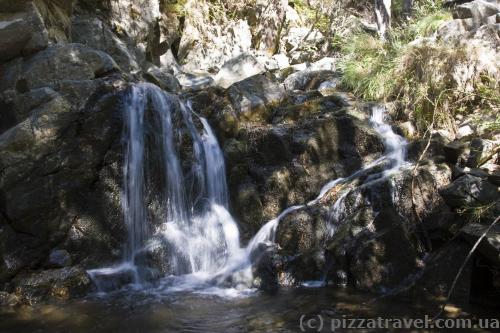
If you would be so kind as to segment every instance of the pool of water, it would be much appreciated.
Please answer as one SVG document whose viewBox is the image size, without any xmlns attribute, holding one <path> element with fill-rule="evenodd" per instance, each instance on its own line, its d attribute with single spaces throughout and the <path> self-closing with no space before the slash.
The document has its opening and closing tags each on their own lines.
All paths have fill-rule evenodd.
<svg viewBox="0 0 500 333">
<path fill-rule="evenodd" d="M 217 333 L 262 332 L 317 332 L 319 324 L 317 319 L 320 315 L 324 322 L 322 332 L 332 332 L 330 319 L 361 318 L 424 318 L 426 314 L 432 317 L 438 310 L 437 304 L 423 303 L 401 299 L 382 298 L 345 289 L 315 288 L 299 288 L 280 291 L 274 294 L 255 292 L 244 295 L 229 292 L 224 296 L 207 293 L 173 293 L 169 295 L 142 291 L 124 291 L 105 296 L 94 295 L 81 300 L 6 309 L 0 310 L 0 333 L 22 333 L 26 332 L 47 333 L 69 332 L 74 333 L 101 333 L 118 332 L 122 333 L 209 332 Z M 451 307 L 446 316 L 451 317 L 476 318 L 481 317 L 498 318 L 499 314 L 485 312 L 474 309 L 460 309 Z M 364 329 L 355 332 L 386 332 L 391 330 L 385 329 Z M 336 329 L 335 332 L 351 332 L 353 329 Z M 402 330 L 406 332 L 420 332 L 432 330 Z M 473 332 L 487 332 L 494 331 L 477 329 Z"/>
</svg>

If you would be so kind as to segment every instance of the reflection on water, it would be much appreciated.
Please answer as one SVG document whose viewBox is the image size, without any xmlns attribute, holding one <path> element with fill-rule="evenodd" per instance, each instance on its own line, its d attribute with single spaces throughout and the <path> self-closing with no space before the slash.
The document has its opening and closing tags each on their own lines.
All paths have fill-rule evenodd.
<svg viewBox="0 0 500 333">
<path fill-rule="evenodd" d="M 212 295 L 181 293 L 160 296 L 141 292 L 121 292 L 103 297 L 95 296 L 62 304 L 51 304 L 0 311 L 0 333 L 48 332 L 99 333 L 118 332 L 122 333 L 209 332 L 231 333 L 236 332 L 301 332 L 299 323 L 301 315 L 314 316 L 319 314 L 325 318 L 373 318 L 377 317 L 390 318 L 419 318 L 436 313 L 437 306 L 387 298 L 377 299 L 373 296 L 347 290 L 337 290 L 326 288 L 301 288 L 289 290 L 282 290 L 273 295 L 254 293 L 245 297 L 231 298 L 224 298 Z M 461 311 L 447 315 L 474 317 L 469 310 L 469 314 Z M 498 314 L 483 314 L 483 317 L 498 318 Z M 336 330 L 342 332 L 349 332 L 353 330 Z M 487 332 L 478 329 L 474 332 Z M 355 332 L 367 332 L 361 329 Z M 388 330 L 378 330 L 383 333 Z"/>
</svg>

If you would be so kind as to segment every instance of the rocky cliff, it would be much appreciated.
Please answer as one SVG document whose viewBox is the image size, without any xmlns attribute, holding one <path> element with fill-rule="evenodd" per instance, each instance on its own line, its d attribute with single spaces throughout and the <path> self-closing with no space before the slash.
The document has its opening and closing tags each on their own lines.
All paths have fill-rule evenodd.
<svg viewBox="0 0 500 333">
<path fill-rule="evenodd" d="M 341 72 L 337 70 L 329 39 L 295 9 L 295 1 L 243 1 L 232 4 L 214 1 L 189 1 L 0 0 L 0 283 L 8 293 L 33 301 L 48 297 L 67 298 L 88 292 L 92 287 L 85 270 L 114 262 L 122 256 L 125 231 L 121 209 L 123 150 L 121 142 L 124 92 L 129 85 L 146 80 L 191 102 L 195 111 L 207 117 L 215 129 L 225 154 L 232 209 L 247 242 L 263 224 L 291 205 L 303 204 L 315 198 L 324 184 L 335 178 L 346 177 L 384 154 L 384 144 L 368 121 L 373 104 L 359 100 L 339 88 Z M 261 280 L 271 285 L 294 285 L 326 277 L 327 282 L 378 292 L 427 292 L 433 296 L 445 293 L 463 259 L 487 221 L 499 214 L 498 128 L 480 129 L 461 119 L 457 138 L 435 132 L 427 139 L 412 138 L 412 124 L 403 122 L 395 127 L 409 138 L 408 157 L 413 166 L 368 190 L 353 183 L 332 190 L 325 200 L 291 214 L 279 225 L 276 246 L 268 249 L 257 267 Z M 456 19 L 441 29 L 444 38 L 482 38 L 481 32 L 492 28 L 493 34 L 484 34 L 489 49 L 498 51 L 499 2 L 477 0 L 458 8 Z M 476 292 L 498 292 L 498 230 L 490 232 L 488 239 L 460 282 L 461 298 L 466 299 L 482 278 L 489 283 Z M 471 223 L 470 215 L 487 207 L 487 214 Z M 326 221 L 335 225 L 335 235 L 328 235 Z M 477 273 L 486 264 L 488 272 Z"/>
</svg>

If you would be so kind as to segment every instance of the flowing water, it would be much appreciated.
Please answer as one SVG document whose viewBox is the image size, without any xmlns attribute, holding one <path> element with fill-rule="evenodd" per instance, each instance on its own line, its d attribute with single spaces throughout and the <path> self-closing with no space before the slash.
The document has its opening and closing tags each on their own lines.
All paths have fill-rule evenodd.
<svg viewBox="0 0 500 333">
<path fill-rule="evenodd" d="M 123 208 L 124 219 L 129 234 L 123 262 L 117 266 L 88 271 L 101 292 L 117 289 L 124 280 L 139 289 L 153 286 L 147 283 L 155 280 L 153 287 L 156 292 L 204 291 L 222 295 L 235 294 L 242 295 L 252 291 L 252 255 L 259 250 L 259 244 L 273 244 L 279 222 L 287 215 L 304 207 L 317 204 L 328 192 L 337 186 L 369 174 L 362 186 L 368 186 L 375 181 L 386 178 L 401 169 L 405 164 L 406 141 L 393 132 L 391 126 L 385 122 L 385 108 L 373 107 L 370 121 L 374 129 L 383 139 L 387 152 L 380 158 L 348 177 L 333 180 L 322 188 L 317 198 L 306 204 L 291 207 L 282 212 L 279 216 L 265 224 L 244 249 L 240 244 L 238 226 L 228 211 L 229 202 L 223 153 L 207 120 L 196 115 L 197 123 L 193 119 L 194 112 L 174 96 L 166 93 L 151 84 L 139 84 L 131 88 L 127 98 L 124 136 L 125 150 Z M 187 159 L 191 166 L 187 175 L 181 166 L 186 164 L 186 157 L 181 154 L 179 146 L 187 144 L 178 138 L 189 137 L 192 155 Z M 143 259 L 155 251 L 162 253 L 159 264 L 168 267 L 162 272 L 155 272 L 155 264 Z M 347 193 L 344 193 L 332 207 L 332 222 L 335 218 Z M 320 286 L 321 282 L 307 282 L 306 286 Z M 332 235 L 335 231 L 333 224 L 329 227 Z M 151 189 L 160 192 L 151 194 Z"/>
<path fill-rule="evenodd" d="M 296 289 L 283 288 L 274 294 L 264 294 L 252 288 L 252 255 L 262 243 L 273 244 L 279 222 L 287 215 L 306 206 L 318 204 L 334 187 L 356 179 L 364 179 L 360 186 L 368 187 L 405 167 L 406 142 L 393 132 L 385 120 L 385 109 L 377 108 L 372 109 L 371 124 L 385 142 L 386 154 L 348 177 L 333 180 L 322 188 L 317 198 L 304 205 L 290 207 L 262 227 L 245 248 L 241 245 L 238 226 L 228 211 L 228 195 L 223 154 L 207 120 L 199 117 L 175 97 L 147 83 L 131 87 L 126 102 L 125 127 L 123 136 L 125 149 L 123 205 L 124 220 L 128 233 L 123 260 L 115 266 L 88 271 L 100 292 L 80 300 L 14 309 L 0 309 L 0 332 L 93 332 L 97 333 L 112 332 L 129 333 L 140 332 L 287 332 L 320 331 L 303 326 L 304 319 L 322 317 L 326 322 L 332 318 L 419 317 L 436 313 L 436 304 L 381 298 L 346 289 L 324 288 L 324 281 L 311 281 Z M 332 205 L 332 234 L 336 212 L 341 210 L 347 191 Z M 323 332 L 333 332 L 326 325 Z M 339 329 L 345 333 L 353 330 Z"/>
</svg>

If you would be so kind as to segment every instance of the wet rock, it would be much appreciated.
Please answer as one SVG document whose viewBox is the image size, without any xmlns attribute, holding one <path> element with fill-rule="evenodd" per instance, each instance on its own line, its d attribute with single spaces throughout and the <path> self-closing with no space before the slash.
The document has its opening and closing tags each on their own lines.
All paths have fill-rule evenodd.
<svg viewBox="0 0 500 333">
<path fill-rule="evenodd" d="M 260 289 L 269 292 L 276 292 L 280 285 L 279 273 L 282 269 L 283 265 L 282 257 L 278 253 L 276 246 L 268 246 L 264 244 L 260 244 L 258 248 L 252 255 L 252 260 L 254 263 L 254 274 L 256 278 L 254 282 Z"/>
<path fill-rule="evenodd" d="M 236 208 L 236 212 L 241 220 L 242 225 L 250 232 L 250 235 L 254 235 L 258 231 L 263 219 L 263 208 L 257 187 L 252 184 L 242 184 L 237 187 L 237 193 L 233 204 Z"/>
<path fill-rule="evenodd" d="M 31 304 L 52 299 L 66 300 L 71 298 L 85 295 L 91 289 L 92 285 L 88 274 L 82 269 L 78 267 L 68 267 L 66 268 L 56 269 L 37 272 L 30 272 L 24 273 L 16 277 L 12 282 L 14 293 L 15 295 Z"/>
<path fill-rule="evenodd" d="M 403 220 L 399 214 L 394 210 L 384 210 L 377 215 L 373 222 L 373 226 L 378 235 L 367 242 L 358 243 L 358 247 L 354 250 L 350 267 L 350 272 L 357 288 L 364 290 L 368 290 L 382 292 L 388 289 L 398 287 L 410 274 L 415 274 L 418 268 L 417 266 L 418 252 L 414 244 L 411 240 L 411 235 L 408 229 L 404 225 Z"/>
<path fill-rule="evenodd" d="M 281 248 L 279 253 L 288 259 L 284 268 L 287 272 L 293 276 L 295 283 L 313 280 L 319 280 L 324 276 L 326 267 L 325 251 L 323 244 L 328 232 L 327 225 L 327 211 L 323 210 L 312 212 L 305 210 L 299 210 L 288 215 L 281 221 L 278 227 L 276 239 Z"/>
<path fill-rule="evenodd" d="M 65 250 L 54 250 L 50 252 L 49 257 L 46 264 L 45 265 L 46 268 L 62 268 L 66 267 L 71 266 L 72 262 L 72 260 L 70 254 Z"/>
<path fill-rule="evenodd" d="M 265 68 L 251 55 L 247 53 L 244 53 L 230 60 L 223 65 L 218 73 L 215 78 L 216 84 L 224 88 L 227 88 L 236 83 L 258 74 L 264 72 Z"/>
<path fill-rule="evenodd" d="M 485 205 L 497 200 L 499 193 L 498 187 L 490 183 L 486 179 L 467 174 L 456 180 L 441 191 L 443 197 L 448 205 L 454 208 L 462 208 L 467 206 L 474 207 Z"/>
</svg>

